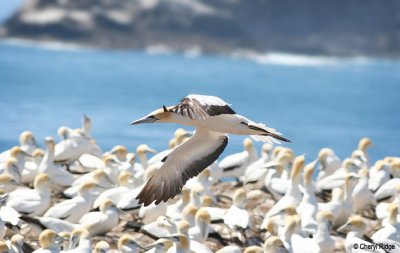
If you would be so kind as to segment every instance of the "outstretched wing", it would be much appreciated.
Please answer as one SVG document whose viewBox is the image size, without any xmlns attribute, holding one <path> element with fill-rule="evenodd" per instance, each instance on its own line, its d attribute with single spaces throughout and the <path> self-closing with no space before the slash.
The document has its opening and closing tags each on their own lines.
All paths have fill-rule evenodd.
<svg viewBox="0 0 400 253">
<path fill-rule="evenodd" d="M 137 199 L 146 206 L 155 201 L 155 204 L 159 204 L 162 201 L 166 201 L 181 192 L 183 186 L 187 180 L 197 175 L 216 160 L 227 146 L 228 140 L 227 134 L 208 131 L 207 129 L 198 127 L 194 135 L 186 142 L 177 147 L 169 154 L 164 163 L 157 172 L 156 174 L 151 177 L 136 198 Z"/>
<path fill-rule="evenodd" d="M 184 117 L 188 117 L 193 120 L 200 120 L 205 119 L 210 116 L 214 116 L 222 114 L 235 114 L 235 112 L 226 102 L 219 98 L 214 96 L 194 95 L 189 95 L 184 98 L 175 106 L 169 111 L 179 114 Z"/>
</svg>

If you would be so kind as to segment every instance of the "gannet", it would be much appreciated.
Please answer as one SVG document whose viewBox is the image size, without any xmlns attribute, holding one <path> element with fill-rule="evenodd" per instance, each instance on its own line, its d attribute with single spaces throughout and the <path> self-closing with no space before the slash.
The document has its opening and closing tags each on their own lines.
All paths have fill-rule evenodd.
<svg viewBox="0 0 400 253">
<path fill-rule="evenodd" d="M 266 227 L 266 223 L 269 218 L 270 217 L 277 214 L 282 210 L 286 208 L 291 206 L 295 206 L 299 205 L 301 201 L 302 195 L 299 188 L 301 172 L 304 166 L 304 162 L 305 158 L 304 156 L 297 156 L 294 161 L 291 176 L 291 182 L 286 193 L 268 212 L 265 216 L 262 227 Z"/>
<path fill-rule="evenodd" d="M 0 241 L 0 253 L 9 253 L 9 249 L 7 245 L 4 241 Z"/>
<path fill-rule="evenodd" d="M 340 160 L 331 148 L 322 148 L 318 154 L 318 159 L 320 163 L 320 165 L 318 169 L 317 181 L 321 180 L 323 178 L 332 174 L 338 169 L 339 169 L 341 165 L 341 161 Z"/>
<path fill-rule="evenodd" d="M 208 238 L 209 230 L 209 225 L 211 221 L 211 219 L 210 215 L 206 209 L 200 208 L 196 214 L 195 219 L 195 226 L 190 228 L 189 231 L 189 235 L 190 239 L 195 240 L 199 242 L 204 243 L 207 238 Z"/>
<path fill-rule="evenodd" d="M 20 144 L 20 148 L 27 153 L 31 155 L 32 155 L 33 151 L 39 148 L 39 147 L 32 132 L 28 131 L 25 131 L 21 133 L 19 139 Z"/>
<path fill-rule="evenodd" d="M 243 175 L 247 167 L 258 159 L 258 154 L 250 138 L 246 138 L 243 143 L 243 145 L 245 150 L 242 152 L 229 155 L 220 161 L 219 166 L 223 171 L 223 177 L 231 177 L 238 178 Z"/>
<path fill-rule="evenodd" d="M 341 168 L 338 169 L 332 174 L 323 178 L 316 182 L 316 187 L 319 192 L 324 191 L 329 191 L 333 189 L 333 188 L 340 187 L 343 185 L 345 177 L 349 174 L 356 175 L 358 175 L 358 172 L 360 168 L 358 166 L 354 161 L 354 160 L 350 158 L 346 158 L 343 162 Z"/>
<path fill-rule="evenodd" d="M 181 194 L 179 197 L 179 199 L 176 203 L 169 205 L 168 206 L 166 212 L 166 216 L 170 217 L 171 219 L 176 221 L 181 219 L 182 217 L 182 212 L 185 206 L 189 203 L 190 199 L 190 191 L 188 188 L 184 187 L 183 188 Z"/>
<path fill-rule="evenodd" d="M 375 241 L 380 240 L 384 240 L 389 239 L 395 241 L 400 242 L 400 222 L 397 220 L 398 210 L 399 209 L 396 203 L 391 203 L 387 205 L 388 217 L 388 224 L 385 224 L 384 227 L 375 232 L 371 237 L 371 239 Z"/>
<path fill-rule="evenodd" d="M 316 217 L 318 209 L 318 203 L 315 194 L 314 185 L 312 179 L 313 174 L 315 166 L 317 161 L 315 161 L 306 165 L 304 169 L 304 187 L 302 200 L 297 208 L 297 212 L 301 215 L 301 226 L 303 231 L 307 234 L 311 235 L 315 233 L 317 229 L 317 224 Z"/>
<path fill-rule="evenodd" d="M 43 216 L 46 217 L 50 217 L 62 219 L 73 223 L 77 223 L 84 214 L 88 213 L 92 205 L 94 197 L 90 191 L 97 185 L 91 182 L 87 182 L 82 184 L 79 188 L 78 195 L 71 199 L 65 200 L 50 207 Z"/>
<path fill-rule="evenodd" d="M 264 177 L 267 172 L 267 170 L 262 167 L 262 165 L 270 161 L 271 159 L 272 144 L 268 143 L 264 143 L 261 150 L 261 157 L 257 160 L 248 165 L 245 171 L 243 176 L 242 181 L 247 182 L 255 182 L 259 181 L 263 182 L 265 177 Z"/>
<path fill-rule="evenodd" d="M 125 234 L 121 236 L 118 241 L 118 250 L 122 253 L 139 253 L 139 250 L 143 248 L 143 247 L 139 245 L 131 235 Z"/>
<path fill-rule="evenodd" d="M 79 220 L 79 224 L 87 228 L 90 234 L 91 235 L 101 235 L 106 233 L 110 231 L 118 225 L 119 219 L 119 211 L 112 201 L 106 198 L 101 204 L 99 208 L 101 210 L 97 212 L 91 212 L 87 213 Z"/>
<path fill-rule="evenodd" d="M 370 162 L 368 152 L 368 148 L 372 146 L 373 144 L 370 138 L 365 137 L 361 139 L 358 144 L 358 150 L 361 150 L 363 152 L 364 156 L 366 159 L 366 163 L 369 169 L 370 165 Z"/>
<path fill-rule="evenodd" d="M 330 234 L 331 232 L 332 225 L 334 220 L 334 217 L 332 213 L 328 211 L 322 211 L 317 214 L 318 227 L 316 232 L 313 236 L 314 241 L 318 244 L 320 251 L 326 253 L 333 253 L 335 249 L 335 241 Z"/>
<path fill-rule="evenodd" d="M 34 189 L 27 188 L 23 188 L 17 189 L 8 194 L 6 202 L 6 206 L 10 207 L 14 209 L 21 214 L 25 214 L 32 217 L 34 216 L 43 215 L 45 211 L 49 208 L 50 204 L 50 200 L 51 194 L 49 187 L 49 179 L 48 174 L 42 173 L 37 175 L 35 179 L 34 185 Z"/>
<path fill-rule="evenodd" d="M 24 170 L 22 170 L 21 177 L 21 182 L 25 184 L 29 184 L 32 183 L 39 172 L 38 171 L 40 165 L 45 153 L 42 149 L 37 149 L 32 152 L 32 156 L 31 160 L 26 161 Z"/>
<path fill-rule="evenodd" d="M 337 229 L 340 232 L 350 229 L 351 230 L 347 233 L 346 240 L 345 244 L 346 252 L 371 252 L 372 250 L 368 251 L 368 250 L 363 251 L 359 249 L 355 249 L 352 247 L 356 244 L 359 245 L 363 244 L 365 248 L 366 247 L 370 247 L 373 248 L 373 243 L 364 240 L 364 233 L 365 233 L 367 229 L 367 225 L 363 218 L 359 216 L 353 216 L 348 219 L 348 220 L 344 225 Z M 386 251 L 384 251 L 378 248 L 373 251 L 376 252 L 382 253 Z"/>
<path fill-rule="evenodd" d="M 6 175 L 8 176 L 4 176 L 4 179 L 6 183 L 8 177 L 11 179 L 7 181 L 11 183 L 12 181 L 16 183 L 14 184 L 18 184 L 21 183 L 21 175 L 17 166 L 17 161 L 13 158 L 9 157 L 11 158 L 7 158 L 6 160 L 3 164 L 4 167 L 3 168 L 2 175 Z M 1 188 L 7 188 L 6 185 L 2 185 Z"/>
<path fill-rule="evenodd" d="M 359 174 L 360 178 L 356 185 L 354 187 L 352 194 L 353 206 L 353 210 L 356 212 L 360 212 L 364 210 L 369 210 L 372 206 L 376 206 L 376 201 L 373 194 L 372 193 L 368 188 L 368 181 L 369 179 L 368 174 L 369 170 L 365 167 L 361 169 L 360 168 Z"/>
<path fill-rule="evenodd" d="M 253 245 L 253 246 L 246 247 L 243 252 L 244 253 L 263 253 L 264 251 L 261 247 Z"/>
<path fill-rule="evenodd" d="M 230 246 L 226 246 L 222 248 L 215 252 L 216 253 L 242 253 L 241 248 L 237 246 L 232 246 L 232 245 Z"/>
<path fill-rule="evenodd" d="M 270 236 L 265 242 L 263 246 L 264 250 L 264 253 L 288 253 L 287 249 L 285 248 L 281 239 L 277 236 Z"/>
<path fill-rule="evenodd" d="M 249 120 L 243 116 L 236 114 L 229 105 L 218 97 L 198 95 L 189 95 L 183 99 L 175 106 L 163 106 L 163 108 L 156 110 L 144 117 L 133 122 L 132 124 L 150 123 L 159 122 L 171 122 L 196 127 L 195 133 L 189 140 L 175 148 L 168 156 L 163 159 L 164 163 L 156 174 L 151 177 L 137 197 L 143 205 L 148 205 L 155 201 L 156 205 L 162 201 L 166 201 L 179 193 L 186 181 L 190 178 L 195 176 L 215 161 L 227 146 L 228 140 L 227 133 L 243 135 L 249 135 L 258 140 L 276 142 L 275 138 L 282 141 L 290 141 L 280 136 L 275 130 Z"/>
<path fill-rule="evenodd" d="M 246 229 L 251 225 L 250 216 L 249 212 L 245 209 L 246 201 L 247 199 L 245 190 L 240 188 L 235 191 L 233 198 L 233 202 L 231 207 L 227 211 L 224 219 L 224 223 L 229 227 L 233 229 L 239 228 Z"/>
<path fill-rule="evenodd" d="M 124 171 L 126 172 L 121 172 L 118 178 L 119 184 L 119 186 L 114 188 L 109 189 L 101 193 L 96 199 L 93 204 L 93 207 L 96 208 L 100 205 L 100 203 L 106 199 L 108 199 L 112 200 L 114 204 L 118 205 L 119 202 L 121 198 L 126 197 L 126 193 L 136 188 L 137 187 L 133 182 L 134 178 L 132 174 L 129 172 Z"/>
<path fill-rule="evenodd" d="M 159 238 L 173 234 L 177 232 L 177 227 L 175 223 L 168 217 L 164 216 L 159 216 L 155 221 L 148 224 L 143 225 L 140 230 L 140 231 L 149 236 L 152 238 Z"/>
<path fill-rule="evenodd" d="M 389 203 L 384 202 L 380 202 L 376 207 L 376 215 L 378 219 L 383 219 L 382 223 L 385 223 L 386 221 L 387 215 L 388 217 L 387 207 Z M 393 193 L 394 200 L 392 201 L 397 204 L 400 209 L 400 182 L 395 185 L 391 186 L 394 188 L 395 193 Z M 400 221 L 400 214 L 399 212 L 398 218 Z M 388 182 L 390 182 L 389 180 Z"/>
<path fill-rule="evenodd" d="M 273 199 L 277 201 L 281 199 L 283 195 L 287 192 L 288 187 L 290 184 L 290 179 L 286 179 L 282 178 L 283 172 L 289 165 L 293 161 L 294 157 L 289 154 L 284 155 L 280 156 L 274 160 L 267 163 L 262 166 L 267 170 L 268 170 L 265 176 L 264 181 L 264 186 L 267 191 L 272 195 Z"/>
<path fill-rule="evenodd" d="M 91 241 L 89 232 L 87 229 L 83 228 L 79 228 L 74 230 L 71 234 L 70 238 L 69 249 L 61 251 L 60 253 L 92 253 Z"/>
<path fill-rule="evenodd" d="M 9 249 L 8 253 L 17 253 L 28 252 L 28 250 L 23 248 L 28 244 L 25 244 L 24 239 L 24 237 L 20 234 L 16 234 L 12 236 L 10 240 L 6 242 Z M 34 250 L 30 250 L 29 252 L 33 251 Z"/>
<path fill-rule="evenodd" d="M 46 229 L 40 234 L 39 239 L 40 248 L 34 251 L 33 253 L 56 253 L 60 252 L 60 246 L 59 244 L 62 240 L 62 238 L 55 232 L 49 229 Z"/>
<path fill-rule="evenodd" d="M 97 243 L 96 244 L 94 248 L 93 253 L 109 253 L 110 251 L 110 245 L 105 241 L 100 241 Z"/>
<path fill-rule="evenodd" d="M 390 165 L 383 160 L 378 160 L 370 170 L 369 169 L 370 176 L 368 188 L 372 191 L 375 192 L 378 190 L 380 186 L 387 182 L 390 178 Z"/>
<path fill-rule="evenodd" d="M 52 182 L 55 183 L 55 188 L 58 188 L 60 186 L 64 187 L 69 186 L 74 182 L 74 177 L 60 165 L 58 165 L 54 164 L 54 155 L 55 145 L 54 141 L 52 137 L 45 137 L 46 152 L 39 166 L 38 171 L 38 172 L 42 173 L 46 173 L 51 179 Z"/>
</svg>

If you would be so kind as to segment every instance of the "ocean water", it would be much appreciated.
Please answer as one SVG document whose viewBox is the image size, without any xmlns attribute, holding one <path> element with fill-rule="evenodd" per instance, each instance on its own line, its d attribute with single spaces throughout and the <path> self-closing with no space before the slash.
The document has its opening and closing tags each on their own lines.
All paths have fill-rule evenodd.
<svg viewBox="0 0 400 253">
<path fill-rule="evenodd" d="M 244 58 L 204 55 L 193 57 L 172 53 L 162 54 L 128 51 L 107 51 L 57 47 L 53 46 L 43 47 L 1 42 L 0 47 L 0 152 L 18 144 L 18 135 L 25 130 L 32 130 L 41 146 L 46 135 L 57 139 L 57 128 L 62 125 L 80 128 L 83 115 L 87 114 L 93 121 L 92 134 L 103 149 L 107 150 L 118 144 L 126 145 L 130 151 L 134 151 L 137 145 L 145 143 L 159 151 L 167 148 L 167 144 L 178 125 L 170 124 L 158 124 L 131 126 L 131 122 L 164 105 L 173 105 L 186 95 L 193 93 L 219 96 L 231 104 L 235 111 L 257 122 L 262 122 L 277 129 L 293 142 L 288 145 L 298 154 L 305 153 L 308 160 L 314 159 L 321 147 L 330 147 L 342 158 L 349 156 L 361 137 L 369 136 L 375 144 L 369 152 L 373 161 L 389 155 L 400 155 L 400 61 L 377 59 L 344 59 L 299 57 L 283 54 Z M 222 156 L 242 150 L 243 136 L 230 136 L 230 143 Z"/>
</svg>

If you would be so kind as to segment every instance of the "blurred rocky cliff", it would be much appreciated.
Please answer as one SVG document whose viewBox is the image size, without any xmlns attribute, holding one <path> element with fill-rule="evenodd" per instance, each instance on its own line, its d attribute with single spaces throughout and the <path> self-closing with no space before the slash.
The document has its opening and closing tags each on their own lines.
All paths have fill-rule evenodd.
<svg viewBox="0 0 400 253">
<path fill-rule="evenodd" d="M 395 57 L 400 56 L 400 0 L 224 0 L 27 0 L 23 8 L 4 24 L 2 36 L 11 37 L 68 42 L 107 48 L 140 49 L 156 45 L 162 45 L 175 50 L 201 49 L 206 52 L 226 53 L 238 49 L 254 50 L 259 52 L 276 51 L 311 54 L 342 55 L 361 55 Z"/>
</svg>

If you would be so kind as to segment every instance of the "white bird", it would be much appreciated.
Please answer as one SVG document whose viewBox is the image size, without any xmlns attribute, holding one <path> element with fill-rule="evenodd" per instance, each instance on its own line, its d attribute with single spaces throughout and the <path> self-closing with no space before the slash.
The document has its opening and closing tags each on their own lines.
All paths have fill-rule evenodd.
<svg viewBox="0 0 400 253">
<path fill-rule="evenodd" d="M 56 232 L 49 229 L 46 229 L 40 234 L 39 239 L 40 248 L 34 251 L 33 253 L 59 253 L 60 251 L 60 247 L 59 243 L 63 240 L 62 239 Z"/>
<path fill-rule="evenodd" d="M 195 226 L 190 228 L 189 231 L 189 235 L 190 239 L 197 241 L 201 243 L 204 243 L 208 237 L 209 231 L 209 225 L 211 221 L 211 218 L 209 212 L 202 208 L 197 211 L 195 218 Z"/>
<path fill-rule="evenodd" d="M 118 225 L 119 219 L 119 211 L 110 199 L 106 199 L 101 203 L 100 208 L 99 206 L 100 211 L 87 213 L 79 220 L 79 224 L 87 228 L 91 236 L 96 235 L 101 235 L 106 233 L 110 231 Z"/>
<path fill-rule="evenodd" d="M 265 242 L 263 246 L 264 250 L 264 253 L 288 253 L 288 251 L 284 246 L 282 241 L 279 237 L 275 236 L 270 236 Z"/>
<path fill-rule="evenodd" d="M 65 200 L 50 207 L 43 216 L 46 217 L 50 217 L 62 219 L 73 223 L 77 223 L 84 214 L 88 213 L 92 205 L 94 198 L 91 191 L 97 184 L 90 182 L 86 182 L 80 186 L 77 196 L 71 199 Z"/>
<path fill-rule="evenodd" d="M 139 253 L 139 250 L 143 248 L 135 241 L 135 240 L 131 235 L 125 234 L 121 236 L 118 241 L 118 250 L 122 253 Z"/>
<path fill-rule="evenodd" d="M 316 187 L 319 192 L 326 191 L 330 191 L 334 188 L 342 186 L 345 178 L 348 174 L 357 175 L 360 168 L 358 166 L 354 161 L 354 160 L 350 158 L 346 158 L 343 162 L 341 168 L 337 169 L 334 173 L 330 175 L 325 177 L 318 181 L 316 181 Z"/>
<path fill-rule="evenodd" d="M 171 122 L 196 127 L 195 134 L 187 141 L 173 150 L 165 159 L 164 163 L 159 170 L 157 174 L 153 175 L 137 197 L 141 203 L 148 205 L 155 201 L 156 205 L 162 201 L 166 201 L 179 193 L 185 183 L 188 179 L 197 175 L 204 169 L 213 163 L 218 158 L 225 148 L 228 142 L 227 133 L 243 135 L 249 135 L 258 140 L 277 142 L 274 138 L 284 141 L 289 141 L 282 137 L 273 129 L 269 128 L 262 124 L 255 123 L 240 115 L 236 114 L 228 104 L 219 98 L 211 96 L 194 95 L 190 95 L 183 99 L 175 106 L 163 107 L 138 120 L 134 121 L 133 124 L 160 122 Z"/>
<path fill-rule="evenodd" d="M 93 253 L 109 253 L 110 251 L 110 245 L 105 241 L 99 241 L 95 246 L 93 250 Z"/>
<path fill-rule="evenodd" d="M 368 186 L 371 191 L 376 192 L 379 188 L 381 186 L 385 183 L 390 179 L 390 173 L 391 169 L 389 164 L 382 160 L 378 160 L 370 170 L 369 172 L 370 174 L 369 186 Z"/>
<path fill-rule="evenodd" d="M 399 209 L 396 203 L 391 203 L 387 206 L 388 212 L 388 224 L 386 224 L 380 229 L 374 233 L 371 237 L 372 240 L 376 241 L 389 239 L 395 241 L 400 242 L 400 222 L 397 220 L 398 210 Z"/>
<path fill-rule="evenodd" d="M 352 253 L 352 252 L 356 253 L 363 252 L 371 252 L 374 248 L 374 244 L 365 240 L 364 239 L 364 232 L 365 234 L 367 227 L 367 225 L 361 216 L 351 216 L 345 224 L 338 229 L 339 232 L 345 231 L 345 230 L 349 229 L 351 230 L 347 233 L 346 240 L 345 244 L 346 252 Z M 370 246 L 371 250 L 354 248 L 354 244 L 361 245 L 359 246 L 364 245 L 365 248 Z M 374 252 L 376 252 L 383 253 L 384 251 L 378 248 L 373 251 Z"/>
<path fill-rule="evenodd" d="M 352 192 L 353 210 L 356 212 L 360 212 L 364 210 L 369 210 L 372 206 L 376 206 L 376 201 L 373 194 L 372 193 L 368 188 L 368 183 L 369 179 L 368 175 L 369 171 L 365 166 L 364 168 L 360 169 L 359 174 L 360 178 L 354 188 Z"/>
<path fill-rule="evenodd" d="M 241 180 L 245 182 L 264 181 L 264 177 L 267 172 L 267 170 L 262 167 L 262 165 L 268 162 L 272 159 L 271 157 L 271 153 L 273 145 L 269 143 L 264 143 L 261 150 L 261 157 L 247 166 L 247 167 Z"/>
<path fill-rule="evenodd" d="M 215 252 L 216 253 L 242 253 L 241 248 L 237 246 L 226 246 L 222 248 Z"/>
<path fill-rule="evenodd" d="M 94 202 L 93 204 L 93 208 L 97 208 L 100 204 L 102 202 L 106 199 L 110 199 L 112 202 L 118 206 L 119 201 L 124 197 L 126 197 L 126 193 L 136 188 L 137 187 L 133 182 L 134 178 L 132 174 L 130 172 L 124 171 L 126 172 L 121 172 L 118 178 L 119 183 L 119 187 L 112 188 L 105 191 L 100 194 Z"/>
<path fill-rule="evenodd" d="M 258 154 L 250 138 L 246 138 L 243 143 L 244 149 L 246 149 L 242 152 L 229 155 L 223 159 L 219 162 L 219 166 L 223 171 L 223 177 L 229 177 L 238 178 L 242 176 L 249 165 L 256 161 L 258 158 Z"/>
<path fill-rule="evenodd" d="M 179 200 L 176 203 L 168 205 L 166 212 L 166 216 L 170 217 L 173 220 L 177 221 L 181 219 L 182 219 L 182 212 L 185 206 L 189 203 L 190 199 L 190 191 L 188 188 L 184 187 L 183 187 L 181 196 L 179 196 Z"/>
<path fill-rule="evenodd" d="M 277 214 L 282 210 L 288 207 L 297 206 L 301 203 L 302 196 L 301 192 L 299 188 L 300 181 L 301 171 L 304 166 L 304 160 L 305 160 L 304 156 L 299 156 L 294 160 L 291 176 L 291 182 L 286 193 L 266 214 L 261 227 L 266 227 L 267 222 L 270 217 Z"/>
<path fill-rule="evenodd" d="M 90 234 L 88 230 L 84 228 L 79 228 L 74 230 L 71 234 L 69 246 L 69 248 L 70 249 L 61 251 L 60 253 L 92 253 Z"/>
<path fill-rule="evenodd" d="M 400 178 L 392 178 L 382 185 L 374 194 L 374 198 L 379 201 L 385 199 L 392 197 L 395 197 L 397 192 L 396 188 L 400 185 Z M 399 191 L 398 193 L 400 194 L 400 188 L 399 186 Z"/>
<path fill-rule="evenodd" d="M 318 181 L 325 177 L 326 177 L 332 174 L 338 169 L 339 169 L 341 165 L 341 161 L 340 160 L 331 148 L 322 148 L 318 154 L 318 159 L 320 163 L 320 167 L 318 169 L 318 173 L 316 181 Z"/>
<path fill-rule="evenodd" d="M 50 205 L 50 201 L 51 193 L 49 187 L 49 178 L 47 174 L 41 172 L 35 179 L 34 185 L 34 189 L 26 188 L 20 188 L 15 190 L 8 195 L 6 201 L 6 206 L 10 207 L 14 209 L 21 214 L 32 216 L 39 216 L 43 215 Z"/>
<path fill-rule="evenodd" d="M 32 155 L 34 150 L 38 149 L 39 147 L 32 132 L 28 131 L 25 131 L 21 133 L 19 139 L 20 144 L 20 148 L 27 153 L 31 155 Z"/>
<path fill-rule="evenodd" d="M 54 164 L 54 155 L 55 145 L 54 141 L 52 137 L 45 137 L 46 152 L 39 166 L 38 171 L 40 173 L 45 173 L 50 177 L 52 182 L 56 184 L 56 187 L 60 186 L 64 187 L 69 186 L 74 182 L 74 177 L 60 165 L 58 165 Z"/>
<path fill-rule="evenodd" d="M 21 177 L 21 182 L 25 184 L 29 184 L 33 182 L 35 177 L 37 176 L 39 167 L 43 158 L 45 154 L 43 150 L 41 149 L 37 149 L 33 151 L 31 160 L 26 161 L 24 169 L 22 170 Z"/>
<path fill-rule="evenodd" d="M 332 213 L 328 211 L 322 211 L 317 214 L 318 227 L 316 232 L 313 238 L 314 240 L 318 245 L 321 252 L 328 253 L 333 253 L 335 250 L 335 241 L 330 234 L 331 232 L 332 226 L 333 220 L 334 222 L 334 217 Z"/>
<path fill-rule="evenodd" d="M 303 231 L 308 234 L 311 235 L 315 234 L 317 227 L 317 222 L 316 218 L 318 209 L 318 203 L 315 194 L 314 184 L 313 183 L 312 178 L 316 161 L 306 165 L 304 169 L 304 185 L 303 196 L 301 201 L 297 208 L 297 212 L 301 215 L 301 226 Z"/>
<path fill-rule="evenodd" d="M 240 188 L 235 191 L 233 198 L 233 202 L 231 207 L 227 211 L 224 219 L 224 223 L 229 227 L 232 229 L 237 228 L 247 229 L 251 225 L 250 216 L 249 212 L 245 209 L 246 201 L 247 197 L 246 196 L 246 192 L 245 190 Z"/>
</svg>

